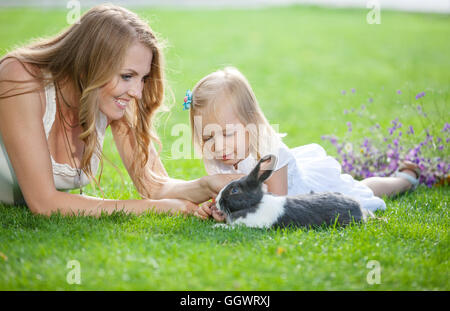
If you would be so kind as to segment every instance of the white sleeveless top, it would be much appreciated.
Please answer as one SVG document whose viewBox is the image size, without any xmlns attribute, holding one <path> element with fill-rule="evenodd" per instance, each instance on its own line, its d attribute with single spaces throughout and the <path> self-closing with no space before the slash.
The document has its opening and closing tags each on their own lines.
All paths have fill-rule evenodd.
<svg viewBox="0 0 450 311">
<path fill-rule="evenodd" d="M 0 132 L 0 203 L 11 204 L 25 204 L 22 193 L 21 192 L 13 169 L 8 156 Z M 82 171 L 65 164 L 58 163 L 51 157 L 53 172 L 53 176 L 56 189 L 61 190 L 66 190 L 73 189 L 89 184 L 89 177 Z M 55 89 L 53 84 L 49 84 L 45 89 L 46 105 L 46 110 L 43 117 L 43 123 L 47 140 L 51 129 L 55 119 L 56 111 L 56 96 Z M 104 135 L 108 124 L 107 117 L 100 111 L 98 111 L 96 125 L 96 129 L 100 146 L 103 146 Z M 94 153 L 91 159 L 91 166 L 93 174 L 96 174 L 100 160 Z"/>
</svg>

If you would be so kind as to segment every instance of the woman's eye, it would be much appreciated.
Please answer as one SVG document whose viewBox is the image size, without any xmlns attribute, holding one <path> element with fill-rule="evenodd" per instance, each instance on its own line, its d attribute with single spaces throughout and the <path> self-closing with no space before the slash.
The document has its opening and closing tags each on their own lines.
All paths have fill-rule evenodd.
<svg viewBox="0 0 450 311">
<path fill-rule="evenodd" d="M 149 76 L 144 76 L 142 79 L 142 80 L 144 83 L 148 81 L 149 80 Z"/>
<path fill-rule="evenodd" d="M 121 77 L 123 80 L 128 81 L 132 78 L 132 76 L 128 74 L 122 74 Z"/>
</svg>

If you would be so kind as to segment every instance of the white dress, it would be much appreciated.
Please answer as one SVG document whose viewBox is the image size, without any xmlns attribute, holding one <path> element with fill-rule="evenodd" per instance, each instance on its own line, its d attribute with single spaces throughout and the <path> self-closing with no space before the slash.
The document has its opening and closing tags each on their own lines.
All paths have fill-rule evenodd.
<svg viewBox="0 0 450 311">
<path fill-rule="evenodd" d="M 325 191 L 338 192 L 349 196 L 360 202 L 363 207 L 371 211 L 386 209 L 386 204 L 381 198 L 374 196 L 373 191 L 363 184 L 347 174 L 342 174 L 340 165 L 336 159 L 327 155 L 324 149 L 319 144 L 310 144 L 290 149 L 285 144 L 281 142 L 276 154 L 277 158 L 276 171 L 288 164 L 288 195 L 307 194 L 312 191 L 317 192 L 327 192 Z M 247 174 L 253 169 L 257 162 L 254 157 L 250 155 L 239 163 L 236 170 L 233 166 L 226 165 L 222 162 L 218 160 L 214 160 L 204 161 L 206 171 L 209 175 L 216 174 Z"/>
<path fill-rule="evenodd" d="M 18 182 L 4 145 L 2 137 L 0 132 L 0 203 L 11 204 L 25 204 Z M 83 172 L 66 164 L 57 163 L 51 156 L 53 171 L 53 176 L 56 189 L 61 190 L 65 190 L 74 189 L 89 184 L 89 177 Z M 49 84 L 45 89 L 46 103 L 46 110 L 43 117 L 43 122 L 47 141 L 51 129 L 55 119 L 56 109 L 56 98 L 55 89 L 53 84 Z M 96 128 L 100 146 L 102 146 L 107 125 L 108 125 L 107 118 L 100 110 L 97 117 Z M 100 160 L 94 153 L 91 159 L 92 174 L 96 174 Z"/>
</svg>

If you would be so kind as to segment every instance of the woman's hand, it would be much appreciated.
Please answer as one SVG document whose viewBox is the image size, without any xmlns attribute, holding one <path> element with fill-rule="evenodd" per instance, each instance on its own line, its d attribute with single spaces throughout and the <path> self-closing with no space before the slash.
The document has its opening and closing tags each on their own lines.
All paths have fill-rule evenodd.
<svg viewBox="0 0 450 311">
<path fill-rule="evenodd" d="M 198 205 L 187 200 L 177 199 L 162 199 L 160 200 L 156 200 L 157 204 L 155 204 L 159 211 L 165 212 L 169 212 L 175 215 L 179 214 L 184 215 L 193 215 L 202 219 L 206 219 L 210 216 L 205 214 L 202 210 L 201 212 Z"/>
</svg>

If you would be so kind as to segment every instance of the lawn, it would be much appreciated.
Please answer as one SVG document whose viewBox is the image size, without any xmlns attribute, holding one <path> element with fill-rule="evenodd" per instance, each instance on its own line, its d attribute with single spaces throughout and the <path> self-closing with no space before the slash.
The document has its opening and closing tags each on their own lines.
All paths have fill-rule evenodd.
<svg viewBox="0 0 450 311">
<path fill-rule="evenodd" d="M 0 290 L 449 290 L 449 187 L 426 188 L 422 186 L 415 192 L 393 199 L 386 199 L 387 210 L 376 214 L 385 219 L 341 228 L 270 230 L 243 228 L 232 230 L 213 228 L 213 221 L 154 214 L 135 216 L 116 214 L 99 218 L 53 216 L 49 218 L 33 215 L 26 207 L 0 206 Z M 450 21 L 448 15 L 406 13 L 381 11 L 381 25 L 366 24 L 367 10 L 353 9 L 336 10 L 311 7 L 289 7 L 252 10 L 189 10 L 135 9 L 166 40 L 167 78 L 171 91 L 167 94 L 171 113 L 160 115 L 157 129 L 163 144 L 162 160 L 173 178 L 194 179 L 206 174 L 199 159 L 172 159 L 171 146 L 178 137 L 170 135 L 173 124 L 188 123 L 188 114 L 180 108 L 184 92 L 206 74 L 225 65 L 235 65 L 247 76 L 269 121 L 288 134 L 284 141 L 290 147 L 314 142 L 322 144 L 334 156 L 335 150 L 320 138 L 325 134 L 345 135 L 348 120 L 354 124 L 354 134 L 363 136 L 363 129 L 377 122 L 384 128 L 396 117 L 420 129 L 422 122 L 407 106 L 415 106 L 415 95 L 422 90 L 428 92 L 422 107 L 427 109 L 431 123 L 440 124 L 448 119 L 450 73 L 450 40 Z M 66 26 L 64 10 L 2 9 L 0 13 L 0 54 L 33 38 L 55 34 Z M 117 165 L 124 178 L 109 164 L 105 164 L 101 185 L 108 198 L 126 199 L 138 197 L 116 151 L 108 130 L 103 152 Z M 69 284 L 66 280 L 69 260 L 78 260 L 81 268 L 81 284 Z M 345 114 L 343 110 L 367 104 L 369 98 L 374 99 L 370 106 L 374 118 Z M 367 280 L 372 268 L 367 264 L 374 260 L 380 264 L 380 284 L 371 284 Z M 90 186 L 85 191 L 91 195 L 100 195 L 99 191 Z"/>
</svg>

